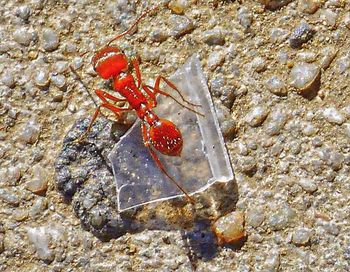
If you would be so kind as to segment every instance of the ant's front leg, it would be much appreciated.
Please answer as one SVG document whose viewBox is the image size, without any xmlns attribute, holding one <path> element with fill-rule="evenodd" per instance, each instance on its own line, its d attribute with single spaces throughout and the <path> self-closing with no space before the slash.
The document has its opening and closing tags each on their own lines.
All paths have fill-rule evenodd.
<svg viewBox="0 0 350 272">
<path fill-rule="evenodd" d="M 87 129 L 76 141 L 79 143 L 84 140 L 84 139 L 90 131 L 94 123 L 101 112 L 100 108 L 105 108 L 110 110 L 116 114 L 117 115 L 121 112 L 126 112 L 132 110 L 129 108 L 121 108 L 114 105 L 110 103 L 107 99 L 108 99 L 114 102 L 123 102 L 127 100 L 123 98 L 118 98 L 104 91 L 100 90 L 96 90 L 95 92 L 96 94 L 103 102 L 96 110 L 91 120 Z"/>
</svg>

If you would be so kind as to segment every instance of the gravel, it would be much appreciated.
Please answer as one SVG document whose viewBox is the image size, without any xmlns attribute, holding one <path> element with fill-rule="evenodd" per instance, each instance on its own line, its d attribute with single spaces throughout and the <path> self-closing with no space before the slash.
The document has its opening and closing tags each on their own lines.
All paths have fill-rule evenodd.
<svg viewBox="0 0 350 272">
<path fill-rule="evenodd" d="M 350 271 L 349 219 L 350 116 L 349 111 L 350 62 L 349 47 L 350 11 L 348 1 L 329 0 L 325 1 L 305 0 L 205 1 L 173 0 L 169 8 L 163 6 L 147 15 L 130 35 L 113 43 L 130 56 L 139 59 L 143 82 L 150 84 L 157 75 L 169 76 L 194 53 L 199 54 L 237 179 L 227 184 L 218 184 L 195 196 L 197 204 L 194 209 L 181 199 L 152 204 L 122 214 L 117 211 L 114 179 L 106 158 L 109 152 L 128 128 L 99 118 L 91 133 L 82 144 L 74 142 L 87 126 L 95 107 L 87 91 L 97 100 L 93 93 L 95 89 L 109 90 L 109 82 L 98 79 L 91 66 L 91 59 L 95 51 L 131 25 L 151 1 L 67 1 L 60 3 L 39 0 L 5 1 L 2 6 L 2 24 L 0 28 L 0 243 L 0 271 L 286 271 L 305 270 L 324 271 Z M 244 230 L 246 237 L 240 244 L 219 246 L 212 225 L 216 220 L 235 211 L 242 213 L 245 219 Z M 70 65 L 77 71 L 72 73 Z"/>
</svg>

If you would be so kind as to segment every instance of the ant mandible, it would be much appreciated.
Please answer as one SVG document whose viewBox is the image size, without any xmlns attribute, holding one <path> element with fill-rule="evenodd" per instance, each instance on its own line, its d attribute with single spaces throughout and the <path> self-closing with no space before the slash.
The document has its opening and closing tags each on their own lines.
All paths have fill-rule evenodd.
<svg viewBox="0 0 350 272">
<path fill-rule="evenodd" d="M 106 46 L 96 52 L 92 60 L 93 68 L 101 78 L 107 80 L 112 79 L 113 90 L 119 94 L 122 98 L 114 96 L 109 93 L 102 90 L 96 90 L 95 94 L 101 99 L 102 103 L 96 110 L 86 131 L 81 137 L 80 140 L 90 131 L 93 124 L 100 113 L 101 108 L 108 109 L 117 115 L 120 113 L 135 110 L 138 116 L 141 120 L 141 128 L 144 145 L 148 148 L 152 157 L 157 165 L 164 174 L 184 193 L 191 203 L 195 202 L 189 195 L 187 191 L 167 172 L 164 166 L 158 157 L 156 150 L 165 155 L 172 156 L 180 156 L 183 148 L 183 139 L 180 131 L 173 122 L 158 117 L 153 110 L 157 105 L 156 95 L 159 94 L 170 98 L 183 107 L 199 115 L 204 116 L 203 114 L 198 112 L 186 105 L 182 103 L 170 94 L 160 89 L 160 84 L 162 80 L 181 97 L 182 101 L 193 107 L 200 106 L 187 101 L 174 84 L 163 76 L 157 76 L 154 87 L 143 83 L 137 59 L 134 58 L 129 62 L 126 55 L 116 46 L 110 46 L 111 43 L 131 33 L 132 31 L 143 18 L 152 11 L 158 8 L 158 6 L 152 9 L 146 9 L 137 19 L 129 29 L 110 40 Z M 117 107 L 116 102 L 127 102 L 128 107 Z M 132 73 L 133 69 L 136 76 L 136 82 Z"/>
</svg>

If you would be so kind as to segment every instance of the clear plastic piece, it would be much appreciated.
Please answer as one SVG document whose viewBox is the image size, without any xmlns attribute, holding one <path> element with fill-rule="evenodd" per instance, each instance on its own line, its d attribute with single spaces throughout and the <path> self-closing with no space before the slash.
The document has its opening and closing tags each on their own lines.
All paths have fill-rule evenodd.
<svg viewBox="0 0 350 272">
<path fill-rule="evenodd" d="M 193 194 L 204 190 L 217 181 L 226 182 L 233 179 L 233 172 L 214 110 L 207 84 L 198 58 L 196 54 L 188 60 L 186 64 L 173 75 L 170 79 L 179 89 L 185 98 L 193 103 L 202 105 L 194 109 L 206 115 L 204 117 L 200 116 L 179 105 L 169 97 L 159 96 L 157 106 L 154 110 L 159 117 L 167 119 L 175 123 L 182 133 L 183 141 L 183 149 L 180 157 L 175 157 L 163 155 L 157 152 L 160 159 L 165 166 L 168 172 L 188 193 Z M 141 133 L 140 121 L 137 121 L 132 127 L 121 139 L 109 156 L 117 185 L 118 203 L 118 210 L 122 211 L 152 202 L 165 200 L 184 195 L 158 167 L 151 156 L 149 150 L 144 145 Z M 176 92 L 168 88 L 164 89 L 181 101 Z"/>
</svg>

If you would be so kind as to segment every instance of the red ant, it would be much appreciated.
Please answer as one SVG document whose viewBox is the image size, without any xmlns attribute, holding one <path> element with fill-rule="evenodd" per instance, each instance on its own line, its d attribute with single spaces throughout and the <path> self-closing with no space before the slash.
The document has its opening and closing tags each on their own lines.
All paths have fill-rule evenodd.
<svg viewBox="0 0 350 272">
<path fill-rule="evenodd" d="M 107 80 L 112 79 L 113 90 L 124 98 L 119 98 L 101 90 L 96 90 L 95 93 L 103 102 L 96 110 L 86 131 L 81 138 L 81 139 L 90 131 L 93 124 L 100 113 L 100 108 L 105 108 L 111 111 L 117 115 L 122 112 L 135 110 L 138 116 L 142 121 L 141 126 L 144 144 L 149 149 L 150 153 L 157 165 L 166 176 L 184 193 L 191 203 L 195 203 L 185 189 L 180 186 L 173 177 L 168 174 L 164 166 L 159 159 L 154 149 L 165 155 L 172 156 L 180 156 L 183 146 L 183 139 L 180 131 L 175 124 L 168 120 L 160 118 L 152 111 L 157 105 L 156 95 L 159 94 L 171 98 L 177 103 L 183 107 L 199 115 L 204 116 L 204 115 L 183 104 L 170 94 L 160 89 L 160 84 L 162 80 L 171 88 L 176 91 L 183 101 L 192 106 L 201 106 L 192 103 L 186 100 L 174 84 L 163 76 L 157 76 L 154 87 L 142 83 L 140 68 L 137 60 L 133 59 L 129 62 L 126 55 L 116 46 L 110 46 L 111 43 L 129 34 L 140 21 L 140 20 L 156 8 L 146 10 L 134 23 L 129 29 L 114 38 L 103 48 L 97 51 L 92 60 L 94 69 L 100 77 Z M 127 102 L 129 107 L 119 107 L 110 102 Z M 132 73 L 133 68 L 136 76 L 137 84 Z"/>
</svg>

